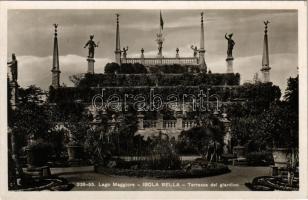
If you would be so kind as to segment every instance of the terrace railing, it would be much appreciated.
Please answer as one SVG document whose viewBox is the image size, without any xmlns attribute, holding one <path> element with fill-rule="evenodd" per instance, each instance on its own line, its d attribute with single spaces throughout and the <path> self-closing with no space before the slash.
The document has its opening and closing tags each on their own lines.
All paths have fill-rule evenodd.
<svg viewBox="0 0 308 200">
<path fill-rule="evenodd" d="M 198 65 L 198 58 L 196 57 L 171 58 L 167 58 L 163 57 L 164 58 L 121 58 L 121 63 L 129 63 L 134 64 L 139 63 L 145 65 L 163 65 L 167 64 L 168 65 L 172 64 L 189 65 Z"/>
<path fill-rule="evenodd" d="M 162 120 L 164 121 L 158 120 L 143 120 L 143 125 L 142 129 L 162 129 L 169 130 L 174 129 L 183 130 L 187 130 L 195 126 L 194 120 L 186 120 L 181 121 L 175 120 Z M 182 121 L 182 123 L 178 123 L 181 122 Z"/>
</svg>

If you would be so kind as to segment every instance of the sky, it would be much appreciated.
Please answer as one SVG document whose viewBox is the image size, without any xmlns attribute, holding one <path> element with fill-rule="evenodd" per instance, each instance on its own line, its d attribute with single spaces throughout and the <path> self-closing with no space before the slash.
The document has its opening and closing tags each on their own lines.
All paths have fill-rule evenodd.
<svg viewBox="0 0 308 200">
<path fill-rule="evenodd" d="M 69 76 L 86 72 L 87 66 L 86 56 L 89 50 L 82 48 L 88 40 L 90 34 L 94 34 L 94 40 L 100 44 L 95 53 L 95 73 L 103 73 L 105 64 L 114 60 L 116 21 L 115 13 L 120 13 L 120 30 L 121 48 L 129 46 L 128 57 L 140 57 L 140 49 L 144 48 L 146 57 L 155 57 L 157 53 L 157 45 L 155 41 L 156 34 L 159 30 L 159 10 L 33 10 L 8 10 L 8 55 L 15 53 L 17 57 L 19 70 L 18 75 L 19 83 L 23 88 L 33 84 L 47 90 L 51 82 L 52 53 L 53 47 L 54 23 L 59 24 L 58 29 L 59 52 L 60 56 L 61 84 L 72 86 Z M 241 73 L 241 83 L 252 79 L 257 71 L 261 77 L 260 73 L 263 47 L 264 27 L 263 21 L 270 20 L 268 31 L 271 74 L 271 81 L 284 91 L 287 83 L 287 78 L 296 76 L 298 64 L 298 27 L 296 10 L 203 10 L 205 19 L 205 60 L 209 69 L 214 73 L 226 73 L 226 60 L 227 42 L 224 37 L 225 33 L 232 33 L 235 44 L 233 51 L 234 61 L 234 72 Z M 175 57 L 175 49 L 180 48 L 180 57 L 191 57 L 193 53 L 189 46 L 194 45 L 200 46 L 200 10 L 162 10 L 162 15 L 164 22 L 164 33 L 165 41 L 163 45 L 163 56 L 168 57 Z"/>
</svg>

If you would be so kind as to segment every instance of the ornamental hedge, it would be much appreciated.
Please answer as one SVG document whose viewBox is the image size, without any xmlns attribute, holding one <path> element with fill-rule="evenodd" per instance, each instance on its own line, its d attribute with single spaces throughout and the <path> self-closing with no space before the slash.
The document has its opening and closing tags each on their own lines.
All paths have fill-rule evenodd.
<svg viewBox="0 0 308 200">
<path fill-rule="evenodd" d="M 76 86 L 79 87 L 98 87 L 96 86 L 105 87 L 109 87 L 132 86 L 181 86 L 179 85 L 186 86 L 213 85 L 240 85 L 240 74 L 210 74 L 198 73 L 194 74 L 190 73 L 184 73 L 182 74 L 86 74 L 79 82 Z"/>
<path fill-rule="evenodd" d="M 105 87 L 61 87 L 57 89 L 50 89 L 49 96 L 49 101 L 54 103 L 67 102 L 71 102 L 79 100 L 85 103 L 91 103 L 93 97 L 103 93 L 105 102 L 111 95 L 117 95 L 120 99 L 124 99 L 124 95 L 132 95 L 128 97 L 126 102 L 133 101 L 136 96 L 140 95 L 149 101 L 152 89 L 154 95 L 159 95 L 164 101 L 168 100 L 167 97 L 172 94 L 177 96 L 179 100 L 183 100 L 183 95 L 186 94 L 185 101 L 192 101 L 192 95 L 194 95 L 197 99 L 202 89 L 203 94 L 207 94 L 207 90 L 209 89 L 209 97 L 215 94 L 219 97 L 219 101 L 228 102 L 245 102 L 256 108 L 262 107 L 262 110 L 270 105 L 270 103 L 280 98 L 281 95 L 279 87 L 271 84 L 270 82 L 265 84 L 246 84 L 238 86 L 213 86 L 202 84 L 198 86 L 186 86 L 182 85 L 174 86 L 146 86 L 124 87 L 111 87 L 113 86 Z M 210 98 L 209 101 L 216 101 L 216 98 Z"/>
</svg>

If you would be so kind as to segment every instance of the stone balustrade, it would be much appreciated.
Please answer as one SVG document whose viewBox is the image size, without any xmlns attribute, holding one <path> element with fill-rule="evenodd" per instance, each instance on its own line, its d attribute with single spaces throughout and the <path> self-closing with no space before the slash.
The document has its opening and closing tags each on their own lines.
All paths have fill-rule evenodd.
<svg viewBox="0 0 308 200">
<path fill-rule="evenodd" d="M 172 129 L 187 130 L 195 126 L 194 120 L 183 120 L 180 118 L 176 119 L 178 120 L 163 120 L 162 123 L 162 127 L 161 125 L 161 121 L 159 120 L 144 120 L 142 121 L 143 125 L 143 127 L 140 127 L 139 125 L 139 129 L 161 129 L 168 130 Z"/>
<path fill-rule="evenodd" d="M 176 128 L 176 120 L 164 120 L 163 123 L 163 128 L 166 129 L 172 129 Z"/>
<path fill-rule="evenodd" d="M 145 65 L 162 65 L 166 64 L 168 65 L 172 64 L 189 65 L 198 65 L 198 58 L 196 57 L 186 57 L 180 58 L 182 57 L 174 58 L 168 58 L 162 57 L 164 58 L 121 58 L 121 63 L 129 63 L 133 64 L 138 63 Z"/>
<path fill-rule="evenodd" d="M 182 124 L 184 130 L 185 130 L 189 129 L 193 127 L 195 123 L 194 120 L 184 120 L 183 122 L 183 126 Z"/>
<path fill-rule="evenodd" d="M 143 121 L 144 125 L 143 123 L 144 127 L 142 128 L 156 128 L 157 120 L 145 120 Z"/>
</svg>

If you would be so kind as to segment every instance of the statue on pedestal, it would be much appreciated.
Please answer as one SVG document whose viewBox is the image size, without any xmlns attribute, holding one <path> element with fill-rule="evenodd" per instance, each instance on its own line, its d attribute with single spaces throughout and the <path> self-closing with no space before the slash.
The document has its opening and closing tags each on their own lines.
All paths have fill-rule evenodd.
<svg viewBox="0 0 308 200">
<path fill-rule="evenodd" d="M 196 45 L 195 48 L 192 44 L 191 46 L 192 51 L 193 49 L 193 56 L 196 57 L 197 57 L 197 55 L 199 51 Z"/>
<path fill-rule="evenodd" d="M 93 40 L 94 36 L 95 35 L 90 35 L 90 40 L 85 44 L 84 48 L 86 48 L 88 45 L 89 51 L 88 58 L 94 58 L 95 47 L 98 47 L 99 41 L 97 45 Z"/>
<path fill-rule="evenodd" d="M 125 48 L 124 46 L 122 51 L 123 53 L 123 58 L 126 58 L 127 56 L 128 46 Z"/>
<path fill-rule="evenodd" d="M 227 32 L 225 35 L 225 39 L 228 40 L 228 47 L 227 54 L 228 58 L 233 58 L 232 54 L 233 48 L 235 44 L 235 43 L 232 39 L 233 33 L 229 34 L 227 38 Z"/>
</svg>

